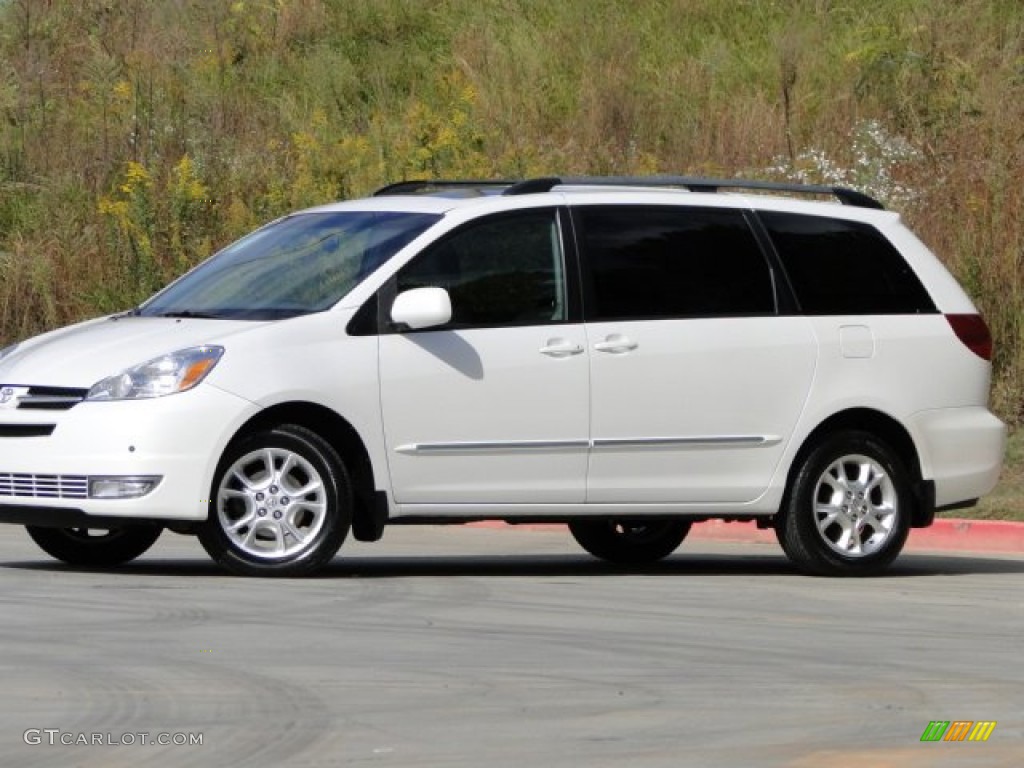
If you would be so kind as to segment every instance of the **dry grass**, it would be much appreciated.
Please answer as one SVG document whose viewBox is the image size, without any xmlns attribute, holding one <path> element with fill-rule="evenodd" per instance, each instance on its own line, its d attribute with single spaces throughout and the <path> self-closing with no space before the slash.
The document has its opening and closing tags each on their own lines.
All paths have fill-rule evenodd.
<svg viewBox="0 0 1024 768">
<path fill-rule="evenodd" d="M 732 0 L 601 0 L 555 3 L 545 0 L 254 0 L 82 2 L 0 1 L 0 343 L 132 303 L 249 228 L 289 209 L 366 192 L 388 181 L 419 176 L 519 176 L 556 173 L 668 173 L 827 176 L 832 173 L 857 186 L 880 191 L 952 268 L 986 315 L 997 339 L 993 408 L 1010 423 L 1024 425 L 1024 6 L 1017 0 L 792 0 L 786 4 Z M 888 139 L 875 146 L 856 139 L 875 124 Z M 902 141 L 914 151 L 896 160 L 888 150 Z"/>
</svg>

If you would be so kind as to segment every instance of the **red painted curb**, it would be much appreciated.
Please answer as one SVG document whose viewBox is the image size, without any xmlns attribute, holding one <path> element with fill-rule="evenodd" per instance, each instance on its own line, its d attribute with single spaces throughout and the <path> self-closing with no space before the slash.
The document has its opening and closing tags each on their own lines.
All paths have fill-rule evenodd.
<svg viewBox="0 0 1024 768">
<path fill-rule="evenodd" d="M 982 551 L 1020 553 L 1024 552 L 1024 523 L 994 520 L 943 519 L 936 520 L 932 527 L 912 530 L 908 542 L 909 549 L 934 549 L 960 551 Z"/>
<path fill-rule="evenodd" d="M 941 519 L 936 520 L 930 528 L 912 529 L 906 548 L 912 551 L 959 551 L 1024 553 L 1024 523 L 993 520 Z M 774 531 L 758 529 L 754 523 L 712 520 L 695 524 L 688 538 L 723 541 L 750 542 L 776 544 Z M 548 531 L 564 531 L 564 525 L 539 523 L 510 526 L 500 521 L 484 521 L 468 524 L 474 527 L 490 528 L 513 527 L 527 530 Z"/>
<path fill-rule="evenodd" d="M 923 551 L 927 550 L 1024 553 L 1024 523 L 1003 521 L 954 519 L 938 519 L 928 528 L 912 529 L 907 544 L 907 549 L 911 551 Z M 775 543 L 774 531 L 759 530 L 754 523 L 729 523 L 718 520 L 695 524 L 690 537 L 715 540 Z"/>
</svg>

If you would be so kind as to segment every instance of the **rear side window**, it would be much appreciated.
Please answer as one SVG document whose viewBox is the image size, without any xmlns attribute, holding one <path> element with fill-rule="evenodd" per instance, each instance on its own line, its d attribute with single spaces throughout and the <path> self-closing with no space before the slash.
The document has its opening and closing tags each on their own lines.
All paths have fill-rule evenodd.
<svg viewBox="0 0 1024 768">
<path fill-rule="evenodd" d="M 934 304 L 918 278 L 895 247 L 873 226 L 861 222 L 777 212 L 760 211 L 758 215 L 767 229 L 803 312 L 812 315 L 829 315 L 910 314 L 936 312 Z"/>
<path fill-rule="evenodd" d="M 741 211 L 713 208 L 622 206 L 581 206 L 574 211 L 580 226 L 590 281 L 588 319 L 603 320 L 774 314 L 776 308 L 771 271 Z"/>
</svg>

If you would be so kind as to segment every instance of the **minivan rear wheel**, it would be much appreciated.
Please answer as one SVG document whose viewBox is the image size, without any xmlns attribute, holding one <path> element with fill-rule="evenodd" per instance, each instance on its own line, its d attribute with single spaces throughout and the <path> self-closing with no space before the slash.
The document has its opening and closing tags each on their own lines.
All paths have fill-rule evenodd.
<svg viewBox="0 0 1024 768">
<path fill-rule="evenodd" d="M 673 520 L 644 520 L 619 519 L 615 520 L 579 520 L 568 523 L 569 531 L 575 539 L 588 553 L 606 561 L 624 564 L 643 564 L 655 562 L 668 556 L 681 544 L 691 527 L 689 521 Z"/>
<path fill-rule="evenodd" d="M 297 425 L 281 425 L 274 428 L 249 434 L 230 446 L 222 458 L 213 482 L 208 520 L 199 527 L 199 540 L 210 555 L 225 568 L 239 575 L 270 576 L 297 576 L 311 573 L 329 562 L 344 541 L 351 523 L 352 492 L 345 466 L 335 450 L 316 433 Z"/>
<path fill-rule="evenodd" d="M 883 441 L 864 431 L 847 431 L 825 439 L 807 454 L 794 478 L 785 503 L 776 521 L 776 534 L 787 556 L 804 572 L 817 575 L 844 576 L 870 576 L 882 572 L 902 550 L 908 535 L 913 502 L 909 474 L 899 457 Z"/>
</svg>

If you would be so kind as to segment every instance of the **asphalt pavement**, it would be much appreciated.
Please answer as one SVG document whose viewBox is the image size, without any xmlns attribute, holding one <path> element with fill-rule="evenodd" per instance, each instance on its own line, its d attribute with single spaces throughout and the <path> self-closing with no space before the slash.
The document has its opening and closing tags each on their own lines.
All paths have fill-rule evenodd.
<svg viewBox="0 0 1024 768">
<path fill-rule="evenodd" d="M 1024 556 L 904 553 L 887 577 L 849 581 L 798 576 L 774 544 L 695 540 L 659 566 L 623 571 L 584 555 L 563 530 L 393 528 L 376 544 L 349 543 L 322 576 L 299 580 L 253 580 L 227 576 L 211 563 L 194 540 L 169 533 L 142 559 L 115 571 L 76 570 L 48 559 L 17 527 L 1 526 L 0 535 L 0 750 L 5 766 L 388 766 L 519 767 L 790 766 L 803 768 L 965 766 L 1019 766 L 1024 760 Z M 995 721 L 988 742 L 920 742 L 931 721 Z"/>
</svg>

